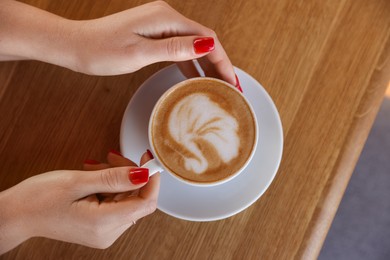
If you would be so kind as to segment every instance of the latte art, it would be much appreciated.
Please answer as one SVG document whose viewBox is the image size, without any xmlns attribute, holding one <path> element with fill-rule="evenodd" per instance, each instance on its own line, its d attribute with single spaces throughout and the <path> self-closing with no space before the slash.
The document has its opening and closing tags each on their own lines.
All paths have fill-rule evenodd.
<svg viewBox="0 0 390 260">
<path fill-rule="evenodd" d="M 243 96 L 231 86 L 222 81 L 209 78 L 197 78 L 185 81 L 169 89 L 160 99 L 155 107 L 150 120 L 150 138 L 155 155 L 164 168 L 177 177 L 189 182 L 199 184 L 209 184 L 226 180 L 238 173 L 249 161 L 255 148 L 257 140 L 257 126 L 254 114 Z"/>
<path fill-rule="evenodd" d="M 182 146 L 182 150 L 188 151 L 188 153 L 182 154 L 185 169 L 198 174 L 204 173 L 209 167 L 209 163 L 199 141 L 203 140 L 213 147 L 221 160 L 226 163 L 238 156 L 240 142 L 238 134 L 238 123 L 236 119 L 205 94 L 198 93 L 187 96 L 181 100 L 174 106 L 169 118 L 168 126 L 169 132 L 174 140 Z"/>
</svg>

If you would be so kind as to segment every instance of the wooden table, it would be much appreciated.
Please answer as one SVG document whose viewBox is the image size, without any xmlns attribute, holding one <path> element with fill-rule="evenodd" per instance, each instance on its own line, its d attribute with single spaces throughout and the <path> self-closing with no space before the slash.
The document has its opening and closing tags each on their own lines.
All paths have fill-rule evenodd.
<svg viewBox="0 0 390 260">
<path fill-rule="evenodd" d="M 31 239 L 3 256 L 4 259 L 215 259 L 287 259 L 298 258 L 313 259 L 318 255 L 342 196 L 371 127 L 390 79 L 390 0 L 350 0 L 308 1 L 286 0 L 275 1 L 257 0 L 238 1 L 170 0 L 170 4 L 183 14 L 215 30 L 234 64 L 251 74 L 265 87 L 278 107 L 283 124 L 285 141 L 283 158 L 278 174 L 267 192 L 247 210 L 226 220 L 206 223 L 196 223 L 179 220 L 158 211 L 140 221 L 126 232 L 113 246 L 106 250 L 98 250 L 42 238 Z M 58 67 L 34 61 L 0 63 L 0 190 L 6 189 L 30 176 L 54 169 L 80 169 L 85 158 L 104 159 L 108 148 L 119 148 L 119 131 L 123 113 L 130 99 L 142 82 L 167 64 L 153 65 L 131 74 L 112 77 L 87 76 Z M 99 17 L 142 4 L 147 1 L 45 0 L 25 0 L 30 4 L 71 19 L 86 19 Z"/>
</svg>

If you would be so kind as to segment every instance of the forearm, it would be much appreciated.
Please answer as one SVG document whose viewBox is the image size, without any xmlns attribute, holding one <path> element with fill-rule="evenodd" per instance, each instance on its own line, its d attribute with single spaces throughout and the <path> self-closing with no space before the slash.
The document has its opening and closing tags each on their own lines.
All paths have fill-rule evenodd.
<svg viewBox="0 0 390 260">
<path fill-rule="evenodd" d="M 14 205 L 12 198 L 11 189 L 1 192 L 0 193 L 0 255 L 14 248 L 29 238 L 20 217 L 21 212 L 19 212 L 18 206 Z"/>
<path fill-rule="evenodd" d="M 0 60 L 12 60 L 31 59 L 38 60 L 70 68 L 74 67 L 75 57 L 72 47 L 73 30 L 72 25 L 75 21 L 68 20 L 40 9 L 12 0 L 0 0 Z"/>
</svg>

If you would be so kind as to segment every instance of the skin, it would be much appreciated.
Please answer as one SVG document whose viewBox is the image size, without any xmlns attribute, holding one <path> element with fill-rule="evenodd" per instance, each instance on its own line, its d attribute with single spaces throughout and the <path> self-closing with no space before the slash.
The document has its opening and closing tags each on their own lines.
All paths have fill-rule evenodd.
<svg viewBox="0 0 390 260">
<path fill-rule="evenodd" d="M 150 3 L 97 19 L 76 21 L 63 18 L 50 13 L 22 3 L 10 0 L 1 0 L 0 5 L 0 61 L 15 60 L 37 60 L 61 66 L 77 72 L 93 75 L 116 75 L 134 72 L 147 65 L 162 61 L 176 61 L 184 75 L 188 77 L 199 76 L 191 60 L 197 59 L 206 75 L 224 80 L 234 85 L 237 85 L 233 67 L 215 32 L 185 17 L 164 2 L 160 1 Z M 129 180 L 128 175 L 131 167 L 136 167 L 135 163 L 119 155 L 108 153 L 107 163 L 84 165 L 84 171 L 65 170 L 49 172 L 34 176 L 0 193 L 0 255 L 30 238 L 40 236 L 98 248 L 107 248 L 137 220 L 155 211 L 159 190 L 159 174 L 155 174 L 146 184 L 133 185 Z M 197 54 L 193 46 L 194 40 L 205 37 L 213 37 L 216 47 L 210 52 Z M 141 165 L 150 159 L 146 153 L 141 158 Z"/>
<path fill-rule="evenodd" d="M 233 67 L 214 31 L 183 16 L 163 1 L 158 1 L 150 3 L 97 19 L 76 21 L 63 18 L 42 10 L 15 1 L 3 0 L 0 4 L 0 60 L 35 59 L 65 67 L 78 72 L 95 75 L 115 75 L 134 72 L 147 65 L 162 61 L 173 61 L 177 62 L 185 75 L 189 77 L 198 75 L 190 61 L 197 58 L 207 76 L 219 78 L 236 86 L 236 82 Z M 196 54 L 193 47 L 194 40 L 203 37 L 213 37 L 215 42 L 215 49 L 208 53 Z"/>
<path fill-rule="evenodd" d="M 107 156 L 107 163 L 92 165 L 84 164 L 85 171 L 75 171 L 63 170 L 44 173 L 32 177 L 0 193 L 0 205 L 4 205 L 0 213 L 0 252 L 4 253 L 31 237 L 45 237 L 102 249 L 106 248 L 113 244 L 117 238 L 139 219 L 150 214 L 155 211 L 157 202 L 160 180 L 159 173 L 152 176 L 147 183 L 133 185 L 128 178 L 130 168 L 136 167 L 135 163 L 125 158 L 110 152 Z M 151 159 L 146 152 L 141 159 L 141 165 Z M 13 207 L 5 207 L 10 204 Z"/>
</svg>

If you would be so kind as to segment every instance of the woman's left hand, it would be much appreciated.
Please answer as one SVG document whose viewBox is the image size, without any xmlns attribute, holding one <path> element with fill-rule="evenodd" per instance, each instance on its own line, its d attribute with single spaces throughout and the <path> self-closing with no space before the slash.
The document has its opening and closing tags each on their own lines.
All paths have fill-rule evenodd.
<svg viewBox="0 0 390 260">
<path fill-rule="evenodd" d="M 207 76 L 216 77 L 236 85 L 235 74 L 231 63 L 215 32 L 207 27 L 185 17 L 163 1 L 156 1 L 97 19 L 84 21 L 74 21 L 69 23 L 75 33 L 73 43 L 79 67 L 75 69 L 88 74 L 103 75 L 112 75 L 133 72 L 150 64 L 162 61 L 178 61 L 183 73 L 187 76 L 196 76 L 191 61 L 196 58 Z"/>
<path fill-rule="evenodd" d="M 180 68 L 185 76 L 190 77 L 199 75 L 194 66 L 192 60 L 197 59 L 206 75 L 224 80 L 234 86 L 238 84 L 232 64 L 213 30 L 185 17 L 163 1 L 152 2 L 101 18 L 89 20 L 72 20 L 63 18 L 17 1 L 9 0 L 2 0 L 0 4 L 0 60 L 19 59 L 35 59 L 65 67 L 83 73 L 95 75 L 114 75 L 130 73 L 150 64 L 163 61 L 173 61 L 178 62 Z"/>
</svg>

